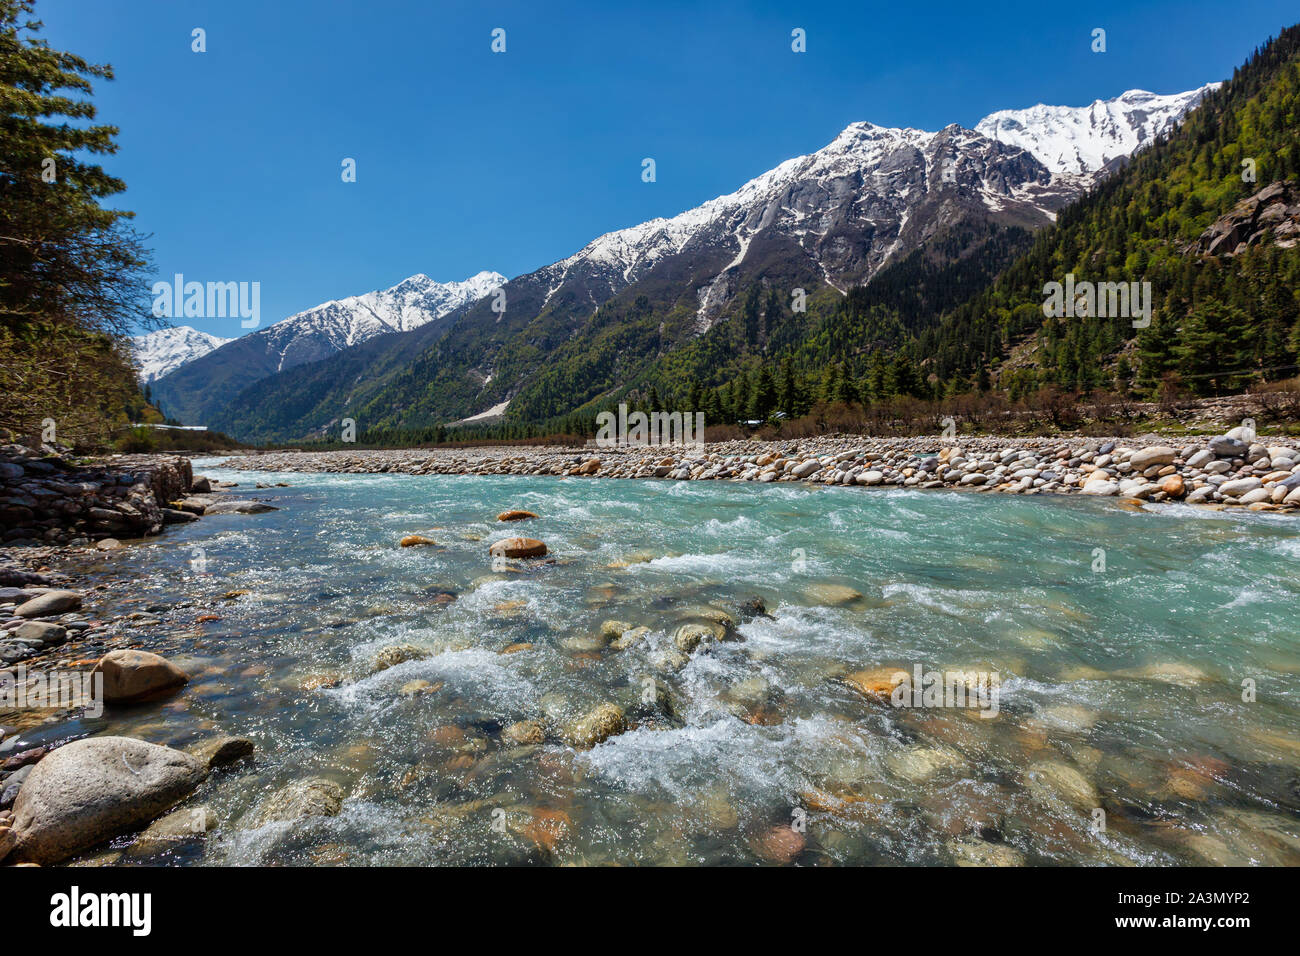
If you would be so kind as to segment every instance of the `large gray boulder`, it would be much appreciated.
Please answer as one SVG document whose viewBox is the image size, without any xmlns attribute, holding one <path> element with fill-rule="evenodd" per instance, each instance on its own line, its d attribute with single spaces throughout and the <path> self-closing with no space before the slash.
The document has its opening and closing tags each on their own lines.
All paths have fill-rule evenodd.
<svg viewBox="0 0 1300 956">
<path fill-rule="evenodd" d="M 13 861 L 51 865 L 120 834 L 138 828 L 162 814 L 196 789 L 206 775 L 206 767 L 193 757 L 181 751 L 125 737 L 108 736 L 83 739 L 60 747 L 40 761 L 25 780 L 14 807 L 13 829 L 18 838 L 12 854 Z"/>
</svg>

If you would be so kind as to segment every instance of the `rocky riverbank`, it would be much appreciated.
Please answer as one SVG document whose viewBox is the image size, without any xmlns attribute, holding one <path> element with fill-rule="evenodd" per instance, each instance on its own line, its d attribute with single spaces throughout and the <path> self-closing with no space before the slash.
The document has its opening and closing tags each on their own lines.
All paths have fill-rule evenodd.
<svg viewBox="0 0 1300 956">
<path fill-rule="evenodd" d="M 9 546 L 61 544 L 80 545 L 111 538 L 136 538 L 159 533 L 166 524 L 192 520 L 195 516 L 172 507 L 171 503 L 197 489 L 188 458 L 165 456 L 115 456 L 111 458 L 75 460 L 47 446 L 35 449 L 17 445 L 0 446 L 0 542 Z M 199 489 L 209 491 L 206 481 L 200 481 Z"/>
<path fill-rule="evenodd" d="M 95 736 L 73 730 L 50 737 L 46 731 L 108 706 L 132 706 L 165 698 L 187 684 L 190 676 L 160 655 L 140 649 L 143 644 L 166 649 L 155 631 L 163 606 L 135 608 L 129 598 L 129 582 L 100 582 L 86 589 L 77 583 L 83 565 L 129 547 L 122 540 L 156 535 L 168 525 L 193 521 L 205 514 L 253 514 L 274 509 L 263 502 L 230 497 L 230 486 L 193 476 L 188 458 L 130 455 L 75 463 L 49 447 L 36 450 L 10 445 L 0 450 L 0 622 L 0 860 L 10 863 L 53 863 L 154 820 L 198 787 L 210 772 L 252 752 L 252 741 L 216 735 L 185 752 L 125 737 Z M 195 837 L 191 810 L 158 819 L 139 839 L 176 842 Z M 33 746 L 32 732 L 45 742 Z"/>
<path fill-rule="evenodd" d="M 233 459 L 230 464 L 249 470 L 373 474 L 535 475 L 540 476 L 770 482 L 957 490 L 1019 494 L 1071 494 L 1271 511 L 1293 511 L 1300 506 L 1300 445 L 1293 439 L 1257 439 L 1246 429 L 1236 428 L 1221 436 L 1175 441 L 1155 436 L 1132 439 L 1068 438 L 869 438 L 840 435 L 782 442 L 740 441 L 710 444 L 700 451 L 677 448 L 518 447 L 267 453 Z"/>
</svg>

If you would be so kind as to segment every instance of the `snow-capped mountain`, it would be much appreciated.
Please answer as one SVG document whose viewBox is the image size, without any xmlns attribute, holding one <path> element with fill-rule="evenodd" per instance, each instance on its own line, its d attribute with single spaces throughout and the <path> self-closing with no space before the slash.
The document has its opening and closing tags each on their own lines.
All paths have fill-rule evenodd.
<svg viewBox="0 0 1300 956">
<path fill-rule="evenodd" d="M 937 132 L 882 127 L 866 122 L 852 123 L 822 150 L 786 161 L 728 194 L 668 219 L 656 219 L 597 237 L 579 252 L 534 274 L 547 283 L 546 302 L 578 275 L 593 306 L 646 275 L 666 258 L 721 249 L 730 253 L 722 269 L 697 290 L 700 318 L 705 325 L 732 292 L 727 276 L 740 268 L 756 238 L 793 240 L 816 263 L 825 281 L 840 288 L 864 281 L 890 259 L 907 252 L 978 205 L 994 220 L 1033 228 L 1050 222 L 1056 210 L 1088 189 L 1111 161 L 1129 154 L 1172 128 L 1215 84 L 1167 97 L 1136 90 L 1080 108 L 1043 106 L 992 113 L 971 130 L 953 124 Z"/>
<path fill-rule="evenodd" d="M 414 424 L 465 419 L 504 407 L 535 420 L 562 413 L 595 397 L 547 377 L 558 362 L 584 367 L 582 378 L 593 385 L 626 379 L 654 357 L 709 332 L 748 288 L 783 294 L 830 285 L 841 291 L 868 281 L 885 266 L 934 241 L 946 243 L 944 256 L 965 256 L 1007 226 L 1035 229 L 1053 221 L 1056 211 L 1091 187 L 1113 162 L 1170 130 L 1212 87 L 1169 96 L 1132 92 L 1082 108 L 1048 107 L 994 113 L 969 130 L 955 124 L 934 132 L 853 122 L 821 150 L 783 162 L 737 189 L 670 218 L 658 218 L 599 236 L 574 254 L 504 284 L 506 312 L 496 313 L 482 299 L 387 345 L 347 350 L 325 362 L 274 376 L 225 401 L 216 422 L 239 433 L 301 435 L 324 429 L 353 407 L 392 417 L 386 423 Z M 655 337 L 613 348 L 590 348 L 612 325 L 644 314 L 663 316 Z M 330 304 L 303 315 L 329 317 Z"/>
<path fill-rule="evenodd" d="M 1027 149 L 1055 174 L 1089 175 L 1099 172 L 1115 159 L 1128 156 L 1170 129 L 1209 92 L 1218 88 L 1221 83 L 1211 83 L 1198 89 L 1171 95 L 1160 95 L 1141 90 L 1130 90 L 1111 100 L 1097 100 L 1085 107 L 1048 106 L 1041 104 L 1025 109 L 996 111 L 980 121 L 974 129 L 988 137 Z"/>
<path fill-rule="evenodd" d="M 142 384 L 147 384 L 233 340 L 221 338 L 187 326 L 177 326 L 157 330 L 131 338 L 132 351 L 138 370 L 139 379 Z"/>
<path fill-rule="evenodd" d="M 496 272 L 482 271 L 462 281 L 441 283 L 419 273 L 388 289 L 330 301 L 291 316 L 264 329 L 239 337 L 173 370 L 154 383 L 154 394 L 169 414 L 188 424 L 204 424 L 212 409 L 257 380 L 308 362 L 318 361 L 384 334 L 410 331 L 436 323 L 503 285 L 507 278 Z"/>
<path fill-rule="evenodd" d="M 327 302 L 289 317 L 253 335 L 262 338 L 268 351 L 277 356 L 277 371 L 320 358 L 388 332 L 410 331 L 483 297 L 508 281 L 502 274 L 484 270 L 460 282 L 440 283 L 423 274 L 417 274 L 391 288 Z"/>
</svg>

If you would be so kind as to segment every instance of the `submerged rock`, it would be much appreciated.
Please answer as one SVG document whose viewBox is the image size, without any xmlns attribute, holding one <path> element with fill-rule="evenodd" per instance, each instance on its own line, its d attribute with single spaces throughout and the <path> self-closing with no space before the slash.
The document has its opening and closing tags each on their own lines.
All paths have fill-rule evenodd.
<svg viewBox="0 0 1300 956">
<path fill-rule="evenodd" d="M 1042 800 L 1049 801 L 1058 799 L 1081 811 L 1089 811 L 1100 806 L 1097 791 L 1093 785 L 1081 772 L 1066 764 L 1056 761 L 1044 761 L 1032 765 L 1026 773 L 1026 785 L 1029 792 Z"/>
<path fill-rule="evenodd" d="M 805 599 L 812 604 L 827 606 L 842 606 L 851 604 L 863 599 L 863 595 L 855 589 L 843 585 L 828 583 L 817 583 L 806 588 L 804 592 Z"/>
<path fill-rule="evenodd" d="M 567 725 L 565 729 L 565 739 L 572 747 L 588 749 L 627 730 L 627 723 L 623 710 L 614 704 L 607 703 L 599 706 L 590 712 Z"/>
<path fill-rule="evenodd" d="M 682 654 L 692 654 L 702 643 L 720 641 L 725 635 L 725 630 L 722 625 L 710 623 L 686 623 L 678 627 L 674 634 L 674 644 Z"/>
<path fill-rule="evenodd" d="M 254 817 L 254 826 L 259 827 L 271 822 L 290 822 L 314 816 L 334 816 L 341 812 L 344 794 L 342 788 L 338 784 L 320 777 L 313 777 L 296 781 L 271 794 Z"/>
<path fill-rule="evenodd" d="M 170 849 L 204 837 L 206 833 L 216 828 L 218 821 L 215 813 L 206 804 L 180 808 L 156 820 L 138 836 L 128 851 L 133 855 L 152 854 Z"/>
<path fill-rule="evenodd" d="M 248 738 L 223 735 L 202 741 L 190 748 L 189 752 L 210 771 L 227 766 L 252 755 L 255 750 L 254 742 Z"/>
<path fill-rule="evenodd" d="M 524 510 L 508 510 L 497 515 L 497 521 L 515 521 L 538 518 L 538 515 L 532 512 Z"/>
<path fill-rule="evenodd" d="M 543 743 L 545 739 L 544 729 L 539 722 L 530 720 L 516 722 L 506 726 L 502 731 L 502 739 L 506 742 L 513 745 L 534 745 Z"/>
<path fill-rule="evenodd" d="M 1022 854 L 1013 848 L 1004 844 L 991 843 L 981 839 L 971 838 L 950 843 L 947 848 L 953 857 L 953 862 L 960 867 L 1017 867 L 1025 865 L 1025 860 Z"/>
<path fill-rule="evenodd" d="M 402 548 L 417 546 L 423 546 L 436 545 L 436 541 L 423 535 L 417 534 L 412 534 L 402 538 L 399 543 Z"/>
<path fill-rule="evenodd" d="M 425 650 L 410 644 L 398 644 L 382 648 L 375 656 L 372 662 L 372 669 L 375 673 L 382 671 L 411 660 L 420 659 L 428 655 Z"/>
</svg>

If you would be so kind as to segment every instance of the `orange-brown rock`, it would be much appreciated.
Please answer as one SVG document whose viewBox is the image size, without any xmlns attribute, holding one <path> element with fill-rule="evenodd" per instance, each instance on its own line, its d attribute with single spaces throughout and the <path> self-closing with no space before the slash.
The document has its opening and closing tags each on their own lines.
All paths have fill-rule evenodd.
<svg viewBox="0 0 1300 956">
<path fill-rule="evenodd" d="M 491 555 L 510 558 L 527 558 L 540 557 L 547 554 L 547 548 L 544 543 L 536 539 L 520 537 L 513 537 L 497 541 L 490 545 L 489 551 Z"/>
<path fill-rule="evenodd" d="M 898 667 L 883 667 L 847 674 L 843 679 L 844 683 L 866 696 L 888 700 L 900 679 L 896 681 L 896 675 L 902 674 L 906 675 L 906 671 Z"/>
<path fill-rule="evenodd" d="M 508 510 L 501 513 L 497 516 L 497 521 L 516 521 L 536 518 L 539 516 L 532 512 L 524 510 Z"/>
<path fill-rule="evenodd" d="M 425 536 L 416 534 L 403 537 L 400 541 L 400 546 L 404 548 L 408 547 L 433 545 L 437 544 L 434 540 Z"/>
<path fill-rule="evenodd" d="M 1163 480 L 1159 488 L 1169 497 L 1181 499 L 1186 493 L 1186 487 L 1185 482 L 1181 474 L 1171 474 Z"/>
<path fill-rule="evenodd" d="M 189 675 L 165 659 L 153 653 L 136 650 L 114 650 L 105 655 L 91 672 L 103 676 L 103 699 L 110 703 L 139 700 L 174 689 L 189 682 Z"/>
</svg>

